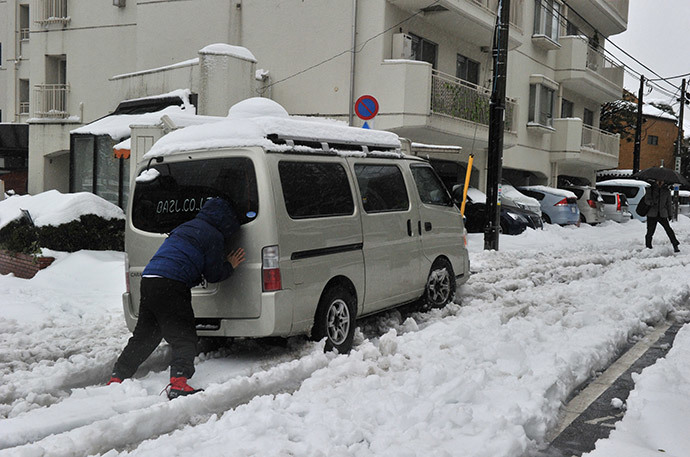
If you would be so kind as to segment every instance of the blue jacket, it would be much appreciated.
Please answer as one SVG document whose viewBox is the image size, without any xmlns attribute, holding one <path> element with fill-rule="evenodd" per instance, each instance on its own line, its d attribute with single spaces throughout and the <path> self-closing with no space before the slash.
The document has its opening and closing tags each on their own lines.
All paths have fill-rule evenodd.
<svg viewBox="0 0 690 457">
<path fill-rule="evenodd" d="M 144 276 L 148 275 L 159 276 L 185 283 L 190 288 L 200 284 L 203 278 L 210 282 L 219 282 L 229 277 L 234 270 L 226 259 L 225 248 L 225 240 L 239 229 L 240 225 L 234 211 L 228 202 L 219 198 L 214 198 L 207 201 L 195 218 L 175 228 L 161 246 L 143 271 Z"/>
</svg>

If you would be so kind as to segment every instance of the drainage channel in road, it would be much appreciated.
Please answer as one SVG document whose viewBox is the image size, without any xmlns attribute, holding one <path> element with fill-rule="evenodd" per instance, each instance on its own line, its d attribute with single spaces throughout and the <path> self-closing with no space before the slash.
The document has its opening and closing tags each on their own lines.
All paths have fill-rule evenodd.
<svg viewBox="0 0 690 457">
<path fill-rule="evenodd" d="M 615 423 L 622 419 L 624 411 L 619 405 L 627 400 L 630 391 L 634 388 L 633 373 L 639 373 L 645 368 L 653 364 L 660 358 L 665 356 L 672 346 L 676 334 L 684 323 L 666 323 L 659 326 L 628 350 L 598 377 L 591 382 L 563 408 L 563 414 L 560 424 L 546 438 L 550 444 L 547 449 L 539 453 L 537 457 L 578 457 L 593 450 L 597 440 L 608 437 L 610 433 L 615 427 Z"/>
</svg>

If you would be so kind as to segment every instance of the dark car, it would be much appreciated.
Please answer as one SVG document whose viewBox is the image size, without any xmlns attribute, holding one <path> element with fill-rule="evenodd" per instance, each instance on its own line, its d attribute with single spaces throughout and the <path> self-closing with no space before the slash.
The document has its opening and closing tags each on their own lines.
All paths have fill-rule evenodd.
<svg viewBox="0 0 690 457">
<path fill-rule="evenodd" d="M 542 221 L 538 214 L 519 208 L 502 206 L 500 212 L 500 223 L 501 233 L 508 235 L 516 235 L 522 233 L 528 228 L 539 229 L 543 228 Z M 486 195 L 474 188 L 469 188 L 465 210 L 465 228 L 470 233 L 480 233 L 484 231 L 484 227 L 486 214 Z M 453 196 L 456 201 L 461 201 L 462 197 L 462 186 L 456 186 L 453 190 Z"/>
</svg>

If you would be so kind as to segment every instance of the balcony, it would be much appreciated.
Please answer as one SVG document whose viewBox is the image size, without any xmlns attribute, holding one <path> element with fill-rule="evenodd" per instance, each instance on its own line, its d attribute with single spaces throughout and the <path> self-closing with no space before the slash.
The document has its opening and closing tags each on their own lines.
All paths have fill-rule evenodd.
<svg viewBox="0 0 690 457">
<path fill-rule="evenodd" d="M 497 18 L 498 0 L 440 0 L 434 7 L 427 9 L 430 2 L 426 0 L 388 0 L 388 2 L 407 12 L 414 13 L 423 12 L 422 18 L 434 26 L 454 36 L 459 36 L 462 40 L 480 47 L 491 47 Z M 524 0 L 511 0 L 509 40 L 508 45 L 510 50 L 520 47 L 523 22 Z"/>
<path fill-rule="evenodd" d="M 567 5 L 580 14 L 601 33 L 606 37 L 624 32 L 627 28 L 629 4 L 629 0 L 569 0 Z"/>
<path fill-rule="evenodd" d="M 35 110 L 35 116 L 48 119 L 64 119 L 69 117 L 70 115 L 67 109 L 67 100 L 70 89 L 68 84 L 41 84 L 34 87 L 35 99 L 37 103 Z"/>
<path fill-rule="evenodd" d="M 553 158 L 559 162 L 584 163 L 589 164 L 596 169 L 616 167 L 618 162 L 620 143 L 620 136 L 584 124 L 580 118 L 567 118 L 565 119 L 554 119 L 553 123 L 556 131 L 553 135 L 551 151 Z"/>
<path fill-rule="evenodd" d="M 65 25 L 70 22 L 71 18 L 67 14 L 67 0 L 39 0 L 38 16 L 35 22 L 45 26 L 49 24 L 60 24 Z"/>
<path fill-rule="evenodd" d="M 432 76 L 431 112 L 483 125 L 488 127 L 489 123 L 490 104 L 491 90 L 434 70 Z M 506 102 L 505 131 L 514 132 L 515 126 L 516 101 L 508 98 Z"/>
<path fill-rule="evenodd" d="M 582 36 L 564 36 L 560 38 L 561 49 L 557 51 L 557 56 L 555 70 L 555 80 L 562 84 L 564 88 L 573 91 L 599 103 L 615 100 L 621 97 L 623 88 L 624 72 L 624 67 L 616 64 L 605 57 L 601 51 L 591 48 L 586 37 Z"/>
<path fill-rule="evenodd" d="M 392 131 L 402 136 L 423 143 L 460 145 L 468 151 L 479 150 L 488 147 L 490 90 L 434 70 L 429 63 L 413 61 L 392 60 L 382 62 L 380 73 L 376 77 L 377 84 L 370 89 L 372 93 L 377 93 L 380 106 L 385 107 L 376 117 L 375 128 Z M 504 141 L 504 148 L 514 146 L 517 142 L 517 120 L 518 106 L 515 100 L 507 98 Z"/>
</svg>

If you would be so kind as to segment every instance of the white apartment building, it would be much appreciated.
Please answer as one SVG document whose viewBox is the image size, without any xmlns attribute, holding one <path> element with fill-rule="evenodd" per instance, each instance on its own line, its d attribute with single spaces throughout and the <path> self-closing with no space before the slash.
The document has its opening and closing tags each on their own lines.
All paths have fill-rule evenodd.
<svg viewBox="0 0 690 457">
<path fill-rule="evenodd" d="M 100 149 L 85 163 L 75 155 L 70 132 L 113 112 L 121 101 L 187 89 L 199 97 L 199 114 L 224 115 L 237 98 L 226 94 L 238 80 L 229 77 L 225 84 L 204 85 L 205 73 L 199 71 L 199 51 L 211 43 L 226 43 L 250 50 L 263 79 L 234 92 L 273 98 L 292 114 L 332 117 L 360 126 L 364 122 L 353 115 L 353 102 L 365 93 L 378 99 L 380 113 L 367 123 L 374 128 L 392 131 L 417 143 L 462 146 L 461 163 L 474 153 L 473 184 L 485 188 L 490 88 L 492 76 L 492 43 L 499 0 L 115 0 L 0 0 L 0 123 L 29 124 L 28 192 L 35 193 L 50 189 L 82 191 L 84 179 L 75 183 L 75 169 L 93 169 L 93 189 L 99 194 L 97 181 L 113 179 L 98 172 L 114 168 L 108 148 Z M 567 6 L 557 0 L 511 0 L 511 5 L 503 175 L 516 184 L 556 184 L 560 175 L 595 180 L 595 171 L 618 166 L 619 137 L 598 129 L 601 103 L 621 97 L 624 70 L 604 57 L 604 38 L 622 32 L 627 28 L 628 0 L 567 0 Z M 462 165 L 447 172 L 465 178 Z M 216 93 L 199 93 L 210 86 Z"/>
</svg>

